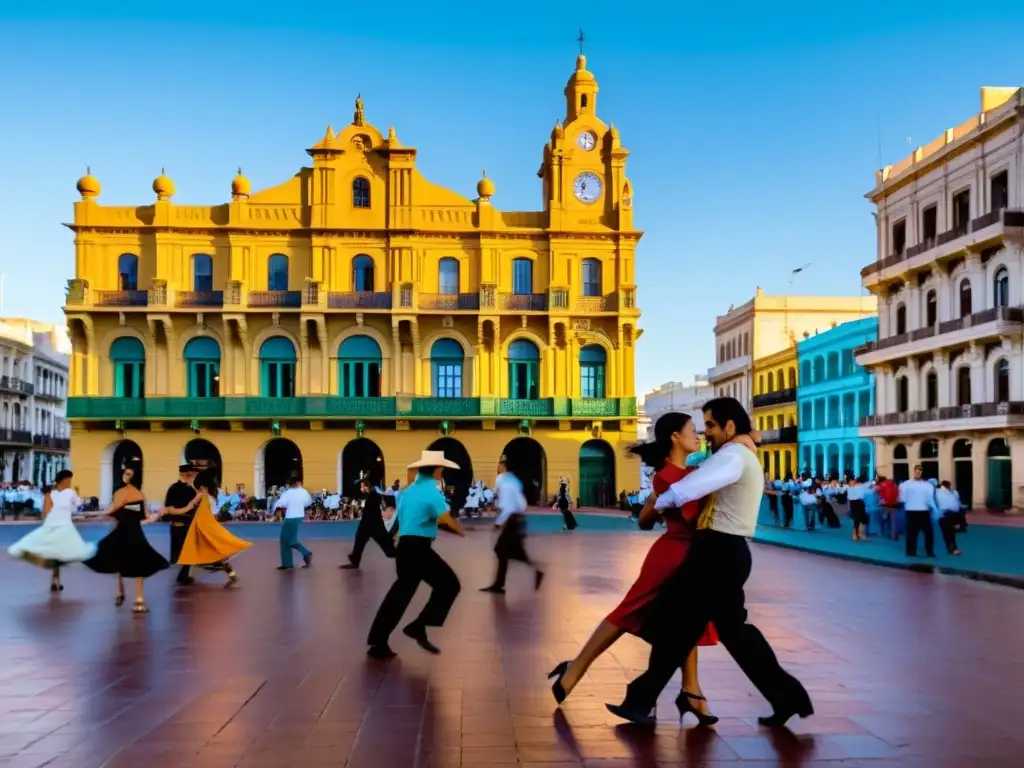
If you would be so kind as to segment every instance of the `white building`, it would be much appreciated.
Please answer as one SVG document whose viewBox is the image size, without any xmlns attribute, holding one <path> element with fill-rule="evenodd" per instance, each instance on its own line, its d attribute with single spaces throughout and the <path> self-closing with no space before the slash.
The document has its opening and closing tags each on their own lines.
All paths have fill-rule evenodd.
<svg viewBox="0 0 1024 768">
<path fill-rule="evenodd" d="M 875 263 L 862 270 L 862 284 L 879 298 L 879 339 L 856 350 L 857 362 L 872 369 L 876 377 L 876 413 L 862 421 L 861 434 L 875 439 L 878 472 L 900 479 L 921 463 L 926 474 L 953 481 L 964 500 L 979 506 L 1004 507 L 1024 505 L 1024 160 L 1024 92 L 1019 88 L 982 88 L 981 112 L 895 164 L 877 171 L 875 188 L 866 195 L 876 205 L 877 251 Z"/>
<path fill-rule="evenodd" d="M 703 433 L 703 422 L 702 408 L 705 402 L 714 397 L 714 390 L 706 379 L 697 377 L 692 385 L 681 382 L 667 382 L 644 396 L 644 406 L 653 439 L 653 425 L 664 413 L 675 412 L 687 413 L 695 419 L 698 433 Z"/>
<path fill-rule="evenodd" d="M 0 482 L 29 482 L 40 485 L 52 482 L 56 472 L 68 466 L 70 429 L 65 417 L 68 386 L 70 343 L 63 327 L 17 318 L 0 318 Z"/>
<path fill-rule="evenodd" d="M 646 411 L 646 406 L 644 400 L 644 396 L 641 395 L 638 399 L 637 410 L 637 438 L 638 442 L 645 442 L 651 439 L 652 422 Z"/>
</svg>

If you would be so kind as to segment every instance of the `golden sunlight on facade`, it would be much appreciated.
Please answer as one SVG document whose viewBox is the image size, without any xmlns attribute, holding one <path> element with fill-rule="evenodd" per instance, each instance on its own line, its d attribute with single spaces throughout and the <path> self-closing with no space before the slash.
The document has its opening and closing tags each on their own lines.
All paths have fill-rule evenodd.
<svg viewBox="0 0 1024 768">
<path fill-rule="evenodd" d="M 183 457 L 220 466 L 223 486 L 261 496 L 297 468 L 310 489 L 349 489 L 362 469 L 380 467 L 385 482 L 405 477 L 404 467 L 428 447 L 440 447 L 466 471 L 452 481 L 492 480 L 501 454 L 517 457 L 527 492 L 533 502 L 555 493 L 559 476 L 568 476 L 583 504 L 612 503 L 620 485 L 631 488 L 638 472 L 622 449 L 636 439 L 634 352 L 639 331 L 633 259 L 641 232 L 634 229 L 632 193 L 619 133 L 597 117 L 597 83 L 581 54 L 565 89 L 566 113 L 542 148 L 542 211 L 505 212 L 491 204 L 499 186 L 484 174 L 473 200 L 429 182 L 416 169 L 417 150 L 367 123 L 360 98 L 350 124 L 337 133 L 331 127 L 308 151 L 313 163 L 279 186 L 254 192 L 241 171 L 231 184 L 231 202 L 212 206 L 178 205 L 173 181 L 163 173 L 154 181 L 155 203 L 118 207 L 99 204 L 100 184 L 90 173 L 79 180 L 74 222 L 76 260 L 65 309 L 74 347 L 68 417 L 72 424 L 72 459 L 81 493 L 108 499 L 125 460 L 142 459 L 145 491 L 161 495 Z"/>
</svg>

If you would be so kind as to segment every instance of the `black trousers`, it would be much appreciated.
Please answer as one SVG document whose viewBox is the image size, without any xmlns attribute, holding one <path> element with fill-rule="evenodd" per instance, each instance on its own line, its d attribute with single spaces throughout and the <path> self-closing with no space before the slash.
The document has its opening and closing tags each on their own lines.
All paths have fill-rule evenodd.
<svg viewBox="0 0 1024 768">
<path fill-rule="evenodd" d="M 788 528 L 793 524 L 793 497 L 787 493 L 782 495 L 782 524 Z"/>
<path fill-rule="evenodd" d="M 189 531 L 189 525 L 181 525 L 172 523 L 170 529 L 170 561 L 176 564 L 180 556 Z M 183 566 L 179 571 L 177 578 L 180 581 L 186 581 L 190 576 L 190 566 Z"/>
<path fill-rule="evenodd" d="M 957 544 L 956 535 L 959 522 L 958 518 L 960 513 L 945 513 L 938 521 L 939 526 L 947 552 L 951 554 L 958 549 Z"/>
<path fill-rule="evenodd" d="M 930 510 L 906 510 L 906 546 L 905 551 L 908 556 L 916 556 L 918 537 L 919 533 L 923 533 L 926 554 L 930 557 L 934 557 L 934 532 Z"/>
<path fill-rule="evenodd" d="M 506 522 L 497 540 L 494 550 L 498 560 L 498 567 L 493 586 L 504 588 L 506 581 L 509 563 L 514 560 L 529 565 L 533 565 L 525 549 L 526 527 L 526 517 L 520 514 L 512 514 Z"/>
<path fill-rule="evenodd" d="M 564 506 L 565 507 L 559 506 L 565 528 L 570 531 L 574 530 L 578 524 L 568 505 Z"/>
<path fill-rule="evenodd" d="M 389 559 L 397 556 L 392 534 L 387 531 L 382 519 L 362 517 L 359 522 L 355 536 L 355 541 L 352 552 L 349 558 L 354 565 L 358 566 L 366 546 L 370 540 L 375 541 Z"/>
<path fill-rule="evenodd" d="M 386 645 L 391 634 L 401 620 L 421 582 L 426 582 L 432 590 L 428 601 L 415 622 L 427 626 L 442 626 L 461 588 L 459 579 L 449 565 L 432 549 L 433 539 L 414 536 L 402 536 L 396 549 L 397 569 L 397 579 L 387 593 L 377 613 L 369 631 L 368 644 L 372 646 Z"/>
<path fill-rule="evenodd" d="M 628 685 L 625 705 L 645 713 L 654 708 L 659 695 L 697 643 L 710 621 L 714 623 L 722 643 L 741 669 L 777 712 L 793 711 L 810 713 L 811 703 L 807 692 L 797 680 L 782 669 L 772 649 L 760 631 L 746 620 L 744 585 L 751 572 L 751 555 L 745 538 L 703 529 L 695 534 L 688 556 L 679 572 L 666 583 L 653 606 L 654 635 L 648 669 Z"/>
<path fill-rule="evenodd" d="M 769 507 L 773 520 L 777 524 L 779 521 L 779 497 L 774 493 L 766 493 L 765 495 L 767 498 Z"/>
</svg>

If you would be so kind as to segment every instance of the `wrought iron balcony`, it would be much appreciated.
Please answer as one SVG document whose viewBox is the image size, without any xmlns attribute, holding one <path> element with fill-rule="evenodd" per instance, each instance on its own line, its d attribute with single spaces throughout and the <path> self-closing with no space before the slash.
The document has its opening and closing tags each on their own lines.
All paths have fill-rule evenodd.
<svg viewBox="0 0 1024 768">
<path fill-rule="evenodd" d="M 98 307 L 144 307 L 148 306 L 148 292 L 139 290 L 122 290 L 118 291 L 97 291 L 93 293 L 94 297 L 94 305 Z"/>
<path fill-rule="evenodd" d="M 30 431 L 26 430 L 0 429 L 0 443 L 5 444 L 11 444 L 24 445 L 28 446 L 32 445 L 32 435 Z"/>
<path fill-rule="evenodd" d="M 32 395 L 35 389 L 33 383 L 16 377 L 4 376 L 0 376 L 0 390 L 11 393 L 23 395 Z"/>
<path fill-rule="evenodd" d="M 176 306 L 180 308 L 215 308 L 224 306 L 224 291 L 179 291 L 176 296 Z"/>
<path fill-rule="evenodd" d="M 70 442 L 68 438 L 57 437 L 34 434 L 32 438 L 33 445 L 42 449 L 65 452 L 69 450 Z"/>
<path fill-rule="evenodd" d="M 797 393 L 795 388 L 788 388 L 769 393 L 766 393 L 754 396 L 752 402 L 754 408 L 772 406 L 795 402 Z"/>
<path fill-rule="evenodd" d="M 855 357 L 890 348 L 914 341 L 940 336 L 998 321 L 1013 323 L 1024 323 L 1024 307 L 1004 307 L 1002 308 L 992 308 L 969 315 L 940 323 L 936 326 L 931 326 L 873 341 L 857 347 L 854 351 Z"/>
<path fill-rule="evenodd" d="M 798 428 L 795 426 L 788 426 L 776 429 L 766 430 L 761 432 L 761 441 L 763 445 L 777 444 L 796 443 L 798 440 Z"/>
<path fill-rule="evenodd" d="M 511 294 L 505 293 L 500 295 L 500 309 L 506 310 L 525 311 L 546 311 L 548 307 L 548 298 L 547 294 Z"/>
<path fill-rule="evenodd" d="M 475 311 L 480 309 L 480 297 L 478 292 L 472 293 L 447 294 L 435 293 L 419 293 L 419 308 L 426 310 L 465 311 Z"/>
<path fill-rule="evenodd" d="M 861 418 L 860 427 L 876 427 L 939 421 L 982 418 L 1002 416 L 1024 416 L 1024 402 L 1014 401 L 1012 402 L 971 404 L 959 406 L 948 406 L 923 410 L 869 415 Z"/>
<path fill-rule="evenodd" d="M 393 301 L 391 292 L 380 292 L 359 291 L 355 292 L 328 292 L 328 309 L 391 309 Z"/>
<path fill-rule="evenodd" d="M 301 291 L 248 291 L 248 307 L 253 308 L 280 308 L 297 309 L 301 307 Z"/>
</svg>

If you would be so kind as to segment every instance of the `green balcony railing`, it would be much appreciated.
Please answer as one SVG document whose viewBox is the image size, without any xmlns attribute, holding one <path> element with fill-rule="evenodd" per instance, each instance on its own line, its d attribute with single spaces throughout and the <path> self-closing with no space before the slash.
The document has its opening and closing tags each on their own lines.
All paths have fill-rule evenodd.
<svg viewBox="0 0 1024 768">
<path fill-rule="evenodd" d="M 636 416 L 635 398 L 600 398 L 572 399 L 561 397 L 528 400 L 490 397 L 466 398 L 406 397 L 351 398 L 327 396 L 308 396 L 292 398 L 236 397 L 205 398 L 163 397 L 152 398 L 72 397 L 67 400 L 67 418 L 101 420 L 249 419 L 396 418 L 611 418 Z"/>
</svg>

